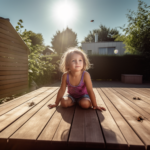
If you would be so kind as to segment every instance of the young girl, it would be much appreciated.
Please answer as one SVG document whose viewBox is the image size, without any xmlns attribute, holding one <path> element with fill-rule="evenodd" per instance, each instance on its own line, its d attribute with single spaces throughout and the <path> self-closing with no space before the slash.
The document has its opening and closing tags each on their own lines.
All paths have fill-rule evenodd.
<svg viewBox="0 0 150 150">
<path fill-rule="evenodd" d="M 79 104 L 79 106 L 86 109 L 92 107 L 93 105 L 93 109 L 97 109 L 101 111 L 106 109 L 97 105 L 94 92 L 93 93 L 93 89 L 91 79 L 89 73 L 85 71 L 85 70 L 89 69 L 90 65 L 89 61 L 86 54 L 81 50 L 75 47 L 76 48 L 71 48 L 67 51 L 64 54 L 61 59 L 60 68 L 60 70 L 64 73 L 62 76 L 62 80 L 60 89 L 59 89 L 55 103 L 56 104 L 49 104 L 48 107 L 50 108 L 57 107 L 60 101 L 62 107 L 69 107 L 75 105 L 75 103 Z M 68 95 L 65 95 L 63 98 L 63 96 L 65 92 L 67 86 L 68 88 Z"/>
</svg>

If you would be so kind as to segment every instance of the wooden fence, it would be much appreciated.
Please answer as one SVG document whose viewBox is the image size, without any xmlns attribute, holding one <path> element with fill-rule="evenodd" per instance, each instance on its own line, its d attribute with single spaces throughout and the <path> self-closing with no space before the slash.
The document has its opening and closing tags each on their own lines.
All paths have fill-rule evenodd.
<svg viewBox="0 0 150 150">
<path fill-rule="evenodd" d="M 0 99 L 4 97 L 10 96 L 14 94 L 18 94 L 23 92 L 27 90 L 28 88 L 28 59 L 29 49 L 21 38 L 13 27 L 9 21 L 9 19 L 0 18 Z"/>
</svg>

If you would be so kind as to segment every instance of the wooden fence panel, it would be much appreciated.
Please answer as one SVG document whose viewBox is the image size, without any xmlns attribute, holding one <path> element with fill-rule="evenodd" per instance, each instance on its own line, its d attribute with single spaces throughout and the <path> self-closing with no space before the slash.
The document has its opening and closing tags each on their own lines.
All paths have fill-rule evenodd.
<svg viewBox="0 0 150 150">
<path fill-rule="evenodd" d="M 28 90 L 28 56 L 29 50 L 19 35 L 11 24 L 7 19 L 0 19 L 0 99 L 5 97 L 20 93 Z"/>
</svg>

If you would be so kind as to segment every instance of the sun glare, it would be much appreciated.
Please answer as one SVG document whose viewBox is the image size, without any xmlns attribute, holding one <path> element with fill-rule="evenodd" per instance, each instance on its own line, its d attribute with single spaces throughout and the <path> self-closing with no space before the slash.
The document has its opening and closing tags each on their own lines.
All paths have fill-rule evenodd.
<svg viewBox="0 0 150 150">
<path fill-rule="evenodd" d="M 64 23 L 64 24 L 66 27 L 68 23 L 73 19 L 75 14 L 74 13 L 74 9 L 73 5 L 66 0 L 62 1 L 61 3 L 57 3 L 57 4 L 54 9 L 56 10 L 54 11 L 56 19 Z"/>
</svg>

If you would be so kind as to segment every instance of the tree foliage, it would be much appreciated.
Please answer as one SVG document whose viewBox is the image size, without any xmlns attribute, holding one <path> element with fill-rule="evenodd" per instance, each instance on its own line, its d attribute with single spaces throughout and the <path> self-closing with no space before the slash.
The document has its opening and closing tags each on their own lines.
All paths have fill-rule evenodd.
<svg viewBox="0 0 150 150">
<path fill-rule="evenodd" d="M 116 29 L 112 29 L 105 27 L 107 26 L 102 25 L 98 26 L 101 28 L 97 29 L 92 30 L 94 31 L 90 31 L 90 33 L 85 37 L 83 42 L 95 42 L 95 33 L 99 34 L 98 35 L 98 42 L 103 41 L 114 41 L 115 39 L 115 37 L 114 36 L 119 34 L 119 31 Z"/>
<path fill-rule="evenodd" d="M 24 31 L 20 30 L 24 27 L 22 25 L 23 21 L 20 19 L 18 23 L 18 26 L 15 27 L 16 30 L 20 36 L 26 44 L 30 50 L 30 54 L 28 56 L 28 64 L 29 84 L 30 86 L 32 81 L 36 82 L 38 85 L 42 85 L 46 83 L 50 82 L 52 74 L 54 74 L 55 73 L 56 65 L 55 65 L 49 62 L 53 59 L 50 56 L 46 57 L 45 58 L 42 54 L 42 53 L 45 48 L 45 47 L 43 44 L 43 39 L 41 34 L 37 34 L 32 32 L 33 31 L 28 31 L 25 29 Z M 44 57 L 44 59 L 42 58 Z"/>
<path fill-rule="evenodd" d="M 149 50 L 150 44 L 150 6 L 149 6 L 144 2 L 140 0 L 138 2 L 138 7 L 137 12 L 136 12 L 129 10 L 129 12 L 127 15 L 128 20 L 128 24 L 125 28 L 125 24 L 123 27 L 120 28 L 125 32 L 125 35 L 118 36 L 116 39 L 116 40 L 120 40 L 123 36 L 124 38 L 122 39 L 126 46 L 126 52 L 128 52 L 134 54 L 145 54 L 150 53 L 150 48 Z"/>
<path fill-rule="evenodd" d="M 43 42 L 44 40 L 42 34 L 39 33 L 37 34 L 31 31 L 31 33 L 29 37 L 31 40 L 32 45 L 35 45 L 33 46 L 37 45 L 37 44 L 42 46 L 43 44 L 44 46 Z"/>
<path fill-rule="evenodd" d="M 144 2 L 140 0 L 138 0 L 138 8 L 136 12 L 129 10 L 129 13 L 127 14 L 128 22 L 127 26 L 124 25 L 124 26 L 120 28 L 125 32 L 125 33 L 126 34 L 117 36 L 116 40 L 122 40 L 126 46 L 125 47 L 127 53 L 134 54 L 143 55 L 143 59 L 144 58 L 141 62 L 143 65 L 143 70 L 144 78 L 150 79 L 150 6 L 149 6 Z"/>
<path fill-rule="evenodd" d="M 77 35 L 76 33 L 72 31 L 73 30 L 67 27 L 66 29 L 62 31 L 63 32 L 57 31 L 56 33 L 53 37 L 51 42 L 52 46 L 53 49 L 59 54 L 64 52 L 68 49 L 66 48 L 77 46 L 78 44 L 77 39 Z"/>
</svg>

